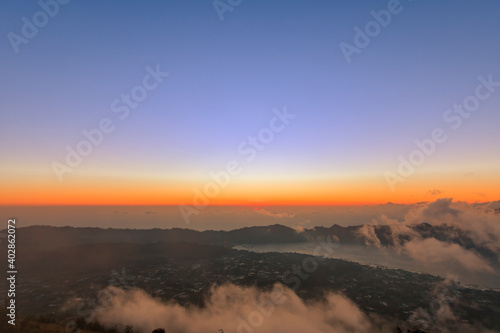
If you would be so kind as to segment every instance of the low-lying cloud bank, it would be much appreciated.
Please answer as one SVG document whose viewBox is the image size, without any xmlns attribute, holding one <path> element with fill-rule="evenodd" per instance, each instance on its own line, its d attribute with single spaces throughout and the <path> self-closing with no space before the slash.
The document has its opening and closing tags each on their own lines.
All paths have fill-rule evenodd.
<svg viewBox="0 0 500 333">
<path fill-rule="evenodd" d="M 434 292 L 429 295 L 432 299 L 431 303 L 424 308 L 414 309 L 406 322 L 402 321 L 384 319 L 374 314 L 366 315 L 360 308 L 344 295 L 332 292 L 325 293 L 323 300 L 305 301 L 299 298 L 290 288 L 277 283 L 269 290 L 264 290 L 253 287 L 246 287 L 229 284 L 212 287 L 203 307 L 189 306 L 182 306 L 174 301 L 165 302 L 151 296 L 144 291 L 136 288 L 128 290 L 110 287 L 106 290 L 106 294 L 111 295 L 103 305 L 95 310 L 91 317 L 108 326 L 116 325 L 122 328 L 126 325 L 132 325 L 134 329 L 146 333 L 158 328 L 163 328 L 170 333 L 186 333 L 217 332 L 221 330 L 226 333 L 322 333 L 326 332 L 339 333 L 380 333 L 394 332 L 398 325 L 404 332 L 408 329 L 423 329 L 430 332 L 453 333 L 497 332 L 484 328 L 478 324 L 472 325 L 463 322 L 454 313 L 451 306 L 460 303 L 460 294 L 458 285 L 451 279 L 446 279 L 436 285 Z"/>
<path fill-rule="evenodd" d="M 469 271 L 491 273 L 498 273 L 498 259 L 500 255 L 500 215 L 489 206 L 468 204 L 461 202 L 454 202 L 450 199 L 439 199 L 434 202 L 417 207 L 407 213 L 403 221 L 394 220 L 383 216 L 372 224 L 363 226 L 359 231 L 359 237 L 368 245 L 372 245 L 380 248 L 388 246 L 420 262 L 433 264 L 446 263 L 454 263 Z"/>
<path fill-rule="evenodd" d="M 290 289 L 280 284 L 274 285 L 272 289 L 267 291 L 260 290 L 254 287 L 243 287 L 230 284 L 212 288 L 205 307 L 185 307 L 173 302 L 164 303 L 152 297 L 141 289 L 124 290 L 113 287 L 109 290 L 113 296 L 105 306 L 96 309 L 95 316 L 97 320 L 106 325 L 131 325 L 142 332 L 150 332 L 154 329 L 160 327 L 165 328 L 167 332 L 197 333 L 202 332 L 216 332 L 221 329 L 228 333 L 236 332 L 241 333 L 259 332 L 266 333 L 286 332 L 291 333 L 349 332 L 353 333 L 375 331 L 368 317 L 352 302 L 343 295 L 332 293 L 327 293 L 325 301 L 304 302 Z"/>
<path fill-rule="evenodd" d="M 295 213 L 282 212 L 280 213 L 274 213 L 268 210 L 264 209 L 256 209 L 254 212 L 258 214 L 260 214 L 277 218 L 291 218 L 295 217 Z"/>
</svg>

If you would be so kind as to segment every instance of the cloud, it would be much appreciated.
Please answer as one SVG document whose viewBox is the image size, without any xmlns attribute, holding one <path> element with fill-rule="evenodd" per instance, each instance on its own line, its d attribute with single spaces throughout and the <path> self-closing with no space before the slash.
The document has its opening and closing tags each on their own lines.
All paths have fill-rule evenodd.
<svg viewBox="0 0 500 333">
<path fill-rule="evenodd" d="M 422 329 L 431 329 L 434 327 L 442 327 L 446 333 L 450 331 L 444 328 L 451 322 L 459 322 L 459 318 L 454 314 L 451 306 L 460 303 L 460 294 L 458 290 L 459 288 L 455 279 L 451 277 L 447 277 L 446 279 L 436 284 L 435 288 L 430 295 L 432 300 L 427 309 L 419 308 L 412 312 L 408 320 L 413 326 L 419 327 Z M 460 332 L 466 332 L 477 331 L 486 332 L 487 330 L 478 327 L 475 329 L 463 323 L 460 327 Z M 454 328 L 452 332 L 458 332 Z"/>
<path fill-rule="evenodd" d="M 430 190 L 429 189 L 428 194 L 433 195 L 438 195 L 442 194 L 442 191 L 441 191 L 437 189 L 432 189 L 434 190 Z"/>
<path fill-rule="evenodd" d="M 382 245 L 378 237 L 375 232 L 375 226 L 367 224 L 361 227 L 358 232 L 360 236 L 364 237 L 364 238 L 366 245 L 372 245 L 378 247 L 376 248 L 380 248 L 383 246 Z"/>
<path fill-rule="evenodd" d="M 458 265 L 469 271 L 495 273 L 491 262 L 497 261 L 500 254 L 500 217 L 490 208 L 484 205 L 473 205 L 462 202 L 455 202 L 451 199 L 445 198 L 423 205 L 416 206 L 406 214 L 403 221 L 392 219 L 382 216 L 369 225 L 365 225 L 359 230 L 358 235 L 366 244 L 380 248 L 388 244 L 397 251 L 425 264 L 438 264 L 442 263 Z M 429 231 L 417 227 L 424 225 L 434 228 Z"/>
<path fill-rule="evenodd" d="M 273 213 L 267 210 L 263 209 L 256 209 L 255 212 L 259 214 L 260 214 L 277 218 L 291 218 L 295 217 L 295 213 L 285 213 L 287 212 L 279 213 Z"/>
<path fill-rule="evenodd" d="M 300 225 L 298 226 L 297 226 L 294 228 L 297 233 L 303 233 L 305 230 L 304 226 Z"/>
<path fill-rule="evenodd" d="M 488 262 L 472 251 L 464 248 L 456 244 L 452 244 L 440 241 L 434 238 L 427 238 L 422 240 L 420 239 L 412 240 L 404 244 L 403 251 L 411 257 L 419 261 L 427 263 L 447 263 L 452 262 L 460 264 L 464 268 L 470 271 L 494 273 L 494 269 L 490 267 Z"/>
<path fill-rule="evenodd" d="M 429 204 L 418 211 L 418 214 L 421 218 L 434 220 L 439 219 L 444 222 L 444 219 L 449 217 L 456 218 L 460 212 L 460 211 L 451 207 L 452 199 L 445 198 L 447 199 L 439 199 Z"/>
<path fill-rule="evenodd" d="M 212 288 L 204 307 L 185 307 L 173 302 L 163 302 L 152 297 L 141 289 L 124 290 L 113 287 L 107 288 L 112 296 L 104 307 L 96 309 L 95 316 L 101 322 L 107 325 L 131 325 L 143 332 L 149 332 L 156 328 L 161 327 L 172 333 L 181 332 L 185 333 L 212 332 L 222 329 L 226 332 L 254 332 L 271 333 L 280 332 L 299 333 L 306 332 L 313 333 L 328 332 L 362 332 L 375 331 L 369 320 L 356 305 L 343 295 L 330 293 L 325 296 L 325 301 L 305 302 L 290 289 L 280 284 L 274 285 L 272 289 L 267 291 L 260 290 L 255 287 L 244 287 L 229 284 Z"/>
<path fill-rule="evenodd" d="M 300 222 L 298 226 L 294 227 L 294 230 L 298 233 L 303 233 L 306 229 L 304 228 L 312 222 L 310 221 L 312 220 L 308 219 L 306 221 Z"/>
<path fill-rule="evenodd" d="M 485 247 L 497 255 L 500 255 L 500 217 L 492 212 L 490 209 L 481 205 L 476 206 L 461 202 L 457 202 L 453 203 L 452 199 L 440 199 L 414 212 L 409 212 L 405 218 L 405 223 L 410 225 L 425 222 L 437 226 L 450 226 L 470 237 L 476 247 Z"/>
</svg>

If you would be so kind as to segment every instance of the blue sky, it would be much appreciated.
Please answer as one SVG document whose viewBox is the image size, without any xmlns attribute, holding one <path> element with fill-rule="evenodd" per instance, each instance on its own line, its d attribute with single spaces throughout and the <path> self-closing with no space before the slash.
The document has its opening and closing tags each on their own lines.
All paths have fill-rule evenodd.
<svg viewBox="0 0 500 333">
<path fill-rule="evenodd" d="M 202 177 L 234 156 L 239 143 L 266 126 L 272 116 L 272 109 L 285 107 L 297 117 L 286 131 L 280 134 L 245 172 L 251 177 L 317 177 L 369 175 L 381 178 L 385 169 L 397 167 L 397 156 L 412 151 L 414 139 L 428 137 L 433 128 L 443 126 L 443 111 L 473 93 L 480 75 L 492 74 L 499 81 L 500 38 L 499 3 L 495 1 L 400 1 L 402 9 L 369 45 L 347 63 L 339 45 L 342 41 L 353 44 L 355 26 L 362 28 L 373 19 L 370 12 L 386 9 L 389 1 L 243 1 L 220 20 L 211 1 L 72 1 L 59 7 L 59 12 L 15 53 L 7 35 L 10 31 L 20 35 L 24 16 L 30 20 L 42 7 L 35 1 L 9 1 L 1 3 L 0 84 L 0 149 L 2 156 L 0 167 L 4 178 L 42 179 L 52 186 L 58 186 L 50 163 L 64 159 L 66 145 L 74 146 L 82 139 L 81 130 L 95 127 L 103 117 L 113 118 L 117 128 L 68 178 L 79 177 L 83 174 L 111 173 L 119 169 L 137 178 L 144 174 L 178 178 Z M 478 172 L 474 166 L 498 170 L 499 112 L 499 94 L 485 101 L 477 112 L 425 164 L 433 169 L 443 169 L 474 160 L 473 165 L 461 173 Z M 142 82 L 147 66 L 157 66 L 171 74 L 122 122 L 110 110 L 111 102 Z"/>
</svg>

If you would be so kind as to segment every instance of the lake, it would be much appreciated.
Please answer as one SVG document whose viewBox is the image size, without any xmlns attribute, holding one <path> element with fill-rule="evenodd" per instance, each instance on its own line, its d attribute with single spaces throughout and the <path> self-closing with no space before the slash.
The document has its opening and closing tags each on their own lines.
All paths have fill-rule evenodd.
<svg viewBox="0 0 500 333">
<path fill-rule="evenodd" d="M 389 268 L 405 270 L 418 273 L 425 273 L 443 277 L 452 276 L 456 277 L 461 284 L 471 287 L 480 288 L 488 288 L 500 290 L 500 273 L 497 269 L 496 273 L 472 272 L 468 271 L 454 263 L 446 262 L 437 263 L 433 264 L 420 262 L 404 254 L 401 254 L 389 248 L 385 248 L 379 249 L 375 247 L 368 247 L 359 245 L 345 244 L 336 244 L 329 258 L 333 258 L 346 260 L 362 264 L 376 266 L 383 266 Z M 262 244 L 244 244 L 233 247 L 234 249 L 251 251 L 261 253 L 268 252 L 297 253 L 313 255 L 314 251 L 319 244 L 315 242 L 308 242 L 306 243 Z M 325 253 L 324 250 L 319 253 Z"/>
</svg>

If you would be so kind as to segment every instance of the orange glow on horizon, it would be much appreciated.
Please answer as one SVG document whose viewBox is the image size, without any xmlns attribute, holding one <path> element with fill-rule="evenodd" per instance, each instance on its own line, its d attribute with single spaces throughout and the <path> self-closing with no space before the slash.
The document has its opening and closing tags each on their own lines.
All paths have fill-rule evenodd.
<svg viewBox="0 0 500 333">
<path fill-rule="evenodd" d="M 104 177 L 84 177 L 59 183 L 48 177 L 34 180 L 9 178 L 4 185 L 0 194 L 0 205 L 60 205 L 64 206 L 75 205 L 127 205 L 131 206 L 152 205 L 185 205 L 206 204 L 210 206 L 354 206 L 383 204 L 389 202 L 400 204 L 408 204 L 427 201 L 433 201 L 441 197 L 452 198 L 456 201 L 474 202 L 499 201 L 498 192 L 500 177 L 495 175 L 478 179 L 460 178 L 454 175 L 432 174 L 412 176 L 399 185 L 393 193 L 381 176 L 362 177 L 346 177 L 321 180 L 299 179 L 271 179 L 265 180 L 233 179 L 228 187 L 209 190 L 208 181 L 163 180 L 136 178 L 123 178 L 111 179 Z M 204 198 L 200 198 L 200 192 Z"/>
<path fill-rule="evenodd" d="M 326 193 L 322 191 L 317 191 L 313 188 L 309 191 L 300 193 L 284 195 L 273 193 L 255 198 L 251 193 L 246 192 L 223 194 L 208 200 L 207 206 L 248 206 L 252 207 L 271 206 L 355 206 L 384 204 L 390 202 L 397 204 L 410 204 L 425 201 L 432 201 L 441 197 L 450 197 L 457 201 L 463 201 L 471 203 L 480 201 L 482 202 L 499 200 L 498 196 L 493 195 L 494 189 L 488 192 L 486 187 L 483 191 L 491 194 L 479 196 L 458 190 L 452 193 L 445 191 L 439 195 L 432 196 L 421 190 L 409 191 L 401 191 L 396 194 L 371 192 L 367 188 L 365 192 L 342 191 Z M 59 205 L 63 206 L 80 205 L 94 205 L 99 206 L 112 205 L 137 206 L 160 205 L 164 206 L 187 205 L 194 205 L 195 195 L 186 190 L 175 193 L 159 189 L 142 188 L 138 189 L 112 188 L 80 188 L 56 189 L 38 188 L 22 189 L 18 188 L 7 188 L 0 196 L 0 205 L 23 205 L 46 206 Z"/>
</svg>

